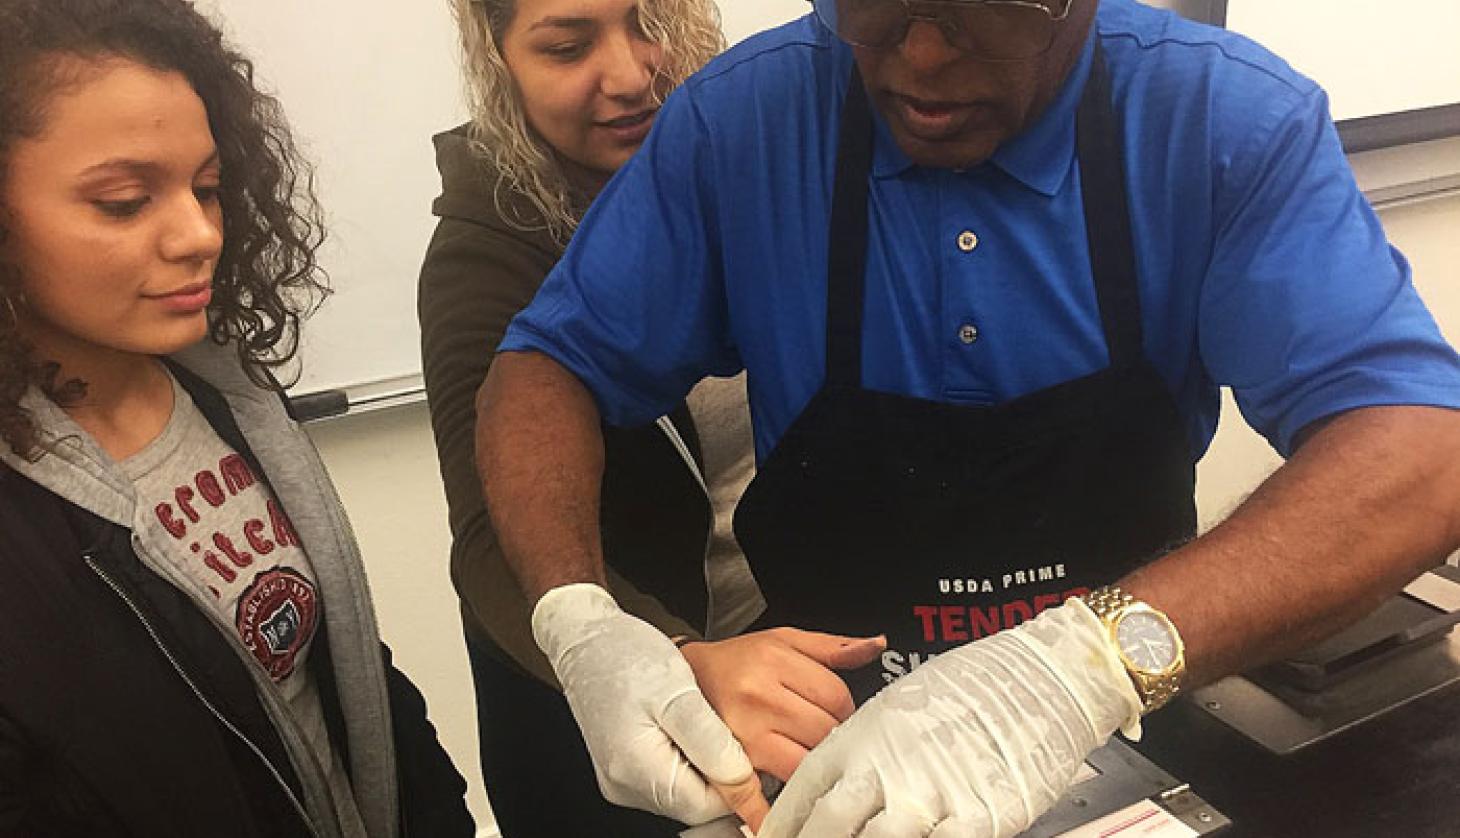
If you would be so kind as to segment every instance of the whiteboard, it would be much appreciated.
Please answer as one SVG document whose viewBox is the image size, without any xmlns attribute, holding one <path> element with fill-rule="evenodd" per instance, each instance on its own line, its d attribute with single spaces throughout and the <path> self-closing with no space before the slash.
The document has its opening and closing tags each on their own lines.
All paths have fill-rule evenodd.
<svg viewBox="0 0 1460 838">
<path fill-rule="evenodd" d="M 454 28 L 447 5 L 436 0 L 356 0 L 200 0 L 199 5 L 255 63 L 260 85 L 279 97 L 305 156 L 317 166 L 317 191 L 327 216 L 328 238 L 320 257 L 336 292 L 304 329 L 300 391 L 359 385 L 420 372 L 414 281 L 434 222 L 428 207 L 439 190 L 430 136 L 463 120 Z"/>
<path fill-rule="evenodd" d="M 1325 88 L 1330 95 L 1334 118 L 1340 121 L 1460 103 L 1460 0 L 1227 0 L 1226 27 L 1255 39 Z"/>
<path fill-rule="evenodd" d="M 329 236 L 320 258 L 336 291 L 304 328 L 301 376 L 294 393 L 343 389 L 353 402 L 420 390 L 419 336 L 415 302 L 419 266 L 436 221 L 429 207 L 441 188 L 430 136 L 465 121 L 455 24 L 444 0 L 202 0 L 197 4 L 255 64 L 260 85 L 280 99 L 306 157 L 317 166 L 317 191 L 326 213 Z M 807 13 L 806 0 L 721 0 L 725 31 L 731 42 Z"/>
</svg>

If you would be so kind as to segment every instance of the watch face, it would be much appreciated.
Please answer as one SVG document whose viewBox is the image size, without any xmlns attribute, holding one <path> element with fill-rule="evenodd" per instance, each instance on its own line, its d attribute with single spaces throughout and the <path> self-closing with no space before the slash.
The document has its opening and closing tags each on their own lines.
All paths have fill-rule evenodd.
<svg viewBox="0 0 1460 838">
<path fill-rule="evenodd" d="M 1175 635 L 1165 621 L 1155 614 L 1135 610 L 1122 616 L 1116 628 L 1116 642 L 1123 656 L 1139 670 L 1149 672 L 1160 672 L 1174 664 L 1177 658 Z"/>
</svg>

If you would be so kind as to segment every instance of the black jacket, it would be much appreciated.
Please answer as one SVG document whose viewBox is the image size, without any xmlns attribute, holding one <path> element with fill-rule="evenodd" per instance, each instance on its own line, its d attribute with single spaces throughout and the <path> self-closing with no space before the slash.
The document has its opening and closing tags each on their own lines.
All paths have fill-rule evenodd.
<svg viewBox="0 0 1460 838">
<path fill-rule="evenodd" d="M 303 815 L 301 782 L 240 658 L 190 599 L 140 562 L 127 529 L 81 508 L 0 464 L 0 836 L 209 836 L 215 838 L 312 835 Z M 398 778 L 402 836 L 471 836 L 474 828 L 463 802 L 465 784 L 438 743 L 419 691 L 389 663 L 389 652 L 383 647 Z M 345 758 L 347 743 L 324 626 L 308 662 L 317 681 L 332 740 Z M 247 458 L 254 459 L 225 401 L 209 385 L 179 369 L 179 377 L 221 437 Z"/>
</svg>

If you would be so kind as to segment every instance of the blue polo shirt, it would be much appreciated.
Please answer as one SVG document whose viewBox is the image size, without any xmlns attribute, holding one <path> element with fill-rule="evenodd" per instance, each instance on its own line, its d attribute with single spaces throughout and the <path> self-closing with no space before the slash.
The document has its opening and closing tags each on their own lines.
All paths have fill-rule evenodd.
<svg viewBox="0 0 1460 838">
<path fill-rule="evenodd" d="M 961 172 L 912 166 L 877 116 L 870 200 L 863 373 L 864 387 L 956 404 L 995 404 L 1099 370 L 1109 364 L 1089 264 L 1074 138 L 1075 114 L 1098 36 L 1111 68 L 1114 104 L 1127 138 L 1127 179 L 1148 358 L 1155 364 L 1187 421 L 1194 458 L 1206 450 L 1218 420 L 1219 385 L 1231 386 L 1248 422 L 1286 456 L 1304 425 L 1361 406 L 1412 404 L 1460 407 L 1460 362 L 1414 291 L 1407 262 L 1391 247 L 1347 166 L 1321 89 L 1248 39 L 1125 0 L 1104 0 L 1083 58 L 1046 114 L 982 165 Z M 747 370 L 758 457 L 763 461 L 824 380 L 829 219 L 840 110 L 852 60 L 851 51 L 810 17 L 750 39 L 715 60 L 670 97 L 644 147 L 605 188 L 532 305 L 514 320 L 500 349 L 546 352 L 581 377 L 612 424 L 638 424 L 668 412 L 701 377 Z"/>
</svg>

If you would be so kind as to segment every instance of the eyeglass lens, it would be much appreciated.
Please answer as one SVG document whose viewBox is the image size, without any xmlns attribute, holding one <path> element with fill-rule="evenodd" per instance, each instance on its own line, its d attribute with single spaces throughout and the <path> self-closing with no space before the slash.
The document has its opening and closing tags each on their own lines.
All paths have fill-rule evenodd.
<svg viewBox="0 0 1460 838">
<path fill-rule="evenodd" d="M 1032 3 L 974 2 L 905 2 L 901 0 L 815 0 L 816 10 L 825 24 L 844 40 L 854 45 L 875 48 L 890 47 L 900 43 L 912 21 L 926 21 L 937 25 L 952 46 L 980 57 L 996 60 L 1017 60 L 1034 57 L 1048 49 L 1053 40 L 1055 28 L 1054 10 Z"/>
</svg>

